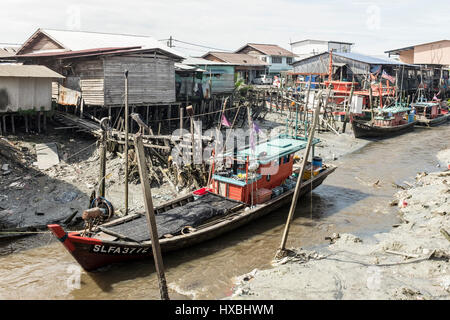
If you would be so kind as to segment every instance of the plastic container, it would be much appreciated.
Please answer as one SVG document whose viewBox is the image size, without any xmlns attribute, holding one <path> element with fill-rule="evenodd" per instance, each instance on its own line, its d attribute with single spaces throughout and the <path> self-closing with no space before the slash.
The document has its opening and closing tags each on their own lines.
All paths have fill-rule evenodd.
<svg viewBox="0 0 450 320">
<path fill-rule="evenodd" d="M 272 189 L 272 197 L 276 197 L 281 195 L 282 194 L 284 190 L 283 191 L 283 187 L 279 186 Z"/>
<path fill-rule="evenodd" d="M 320 168 L 322 168 L 322 158 L 317 156 L 316 156 L 314 157 L 313 158 L 312 162 L 313 168 L 314 170 Z"/>
<path fill-rule="evenodd" d="M 205 195 L 209 192 L 211 192 L 214 190 L 209 188 L 203 187 L 205 188 L 203 188 L 193 191 L 193 194 L 196 196 L 201 196 Z"/>
<path fill-rule="evenodd" d="M 408 123 L 414 122 L 415 117 L 416 116 L 412 113 L 408 115 Z"/>
</svg>

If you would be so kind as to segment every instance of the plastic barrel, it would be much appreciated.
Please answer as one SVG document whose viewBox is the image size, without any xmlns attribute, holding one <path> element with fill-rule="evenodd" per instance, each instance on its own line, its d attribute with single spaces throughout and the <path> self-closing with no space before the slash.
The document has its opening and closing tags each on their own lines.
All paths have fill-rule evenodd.
<svg viewBox="0 0 450 320">
<path fill-rule="evenodd" d="M 322 158 L 317 156 L 315 156 L 314 158 L 313 156 L 312 164 L 314 169 L 321 168 L 322 168 Z"/>
</svg>

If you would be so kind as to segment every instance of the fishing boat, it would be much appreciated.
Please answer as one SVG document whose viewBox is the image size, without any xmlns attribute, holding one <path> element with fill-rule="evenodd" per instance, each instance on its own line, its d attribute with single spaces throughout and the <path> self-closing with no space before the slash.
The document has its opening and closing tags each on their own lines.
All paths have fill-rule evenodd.
<svg viewBox="0 0 450 320">
<path fill-rule="evenodd" d="M 412 106 L 415 110 L 417 125 L 430 127 L 439 125 L 446 122 L 450 119 L 450 114 L 447 108 L 441 107 L 441 102 L 421 102 L 413 103 Z"/>
<path fill-rule="evenodd" d="M 372 112 L 369 110 L 364 110 L 362 117 L 352 115 L 351 120 L 353 131 L 356 138 L 383 138 L 395 136 L 413 130 L 416 122 L 414 119 L 414 115 L 411 113 L 412 109 L 410 106 L 400 105 L 393 105 L 395 106 L 375 109 L 374 110 L 377 114 L 372 119 Z"/>
<path fill-rule="evenodd" d="M 188 247 L 213 238 L 240 227 L 271 212 L 280 213 L 277 209 L 290 202 L 298 179 L 299 170 L 294 163 L 295 153 L 306 148 L 308 142 L 304 138 L 280 136 L 253 147 L 233 150 L 233 160 L 228 167 L 216 167 L 212 172 L 209 185 L 192 193 L 175 199 L 155 208 L 156 222 L 160 246 L 163 253 Z M 60 225 L 54 224 L 47 226 L 83 268 L 88 271 L 96 269 L 110 264 L 152 257 L 152 247 L 146 216 L 142 213 L 136 213 L 97 226 L 91 230 L 76 232 L 66 232 Z M 323 163 L 315 156 L 304 173 L 299 192 L 300 196 L 308 193 L 321 184 L 337 167 Z M 314 138 L 313 146 L 320 141 Z"/>
</svg>

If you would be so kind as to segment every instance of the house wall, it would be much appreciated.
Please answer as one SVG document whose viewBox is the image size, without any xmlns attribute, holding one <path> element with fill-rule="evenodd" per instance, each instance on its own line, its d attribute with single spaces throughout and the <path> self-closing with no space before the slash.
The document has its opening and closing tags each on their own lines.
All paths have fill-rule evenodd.
<svg viewBox="0 0 450 320">
<path fill-rule="evenodd" d="M 211 77 L 211 89 L 213 94 L 230 93 L 234 90 L 234 86 L 235 84 L 234 80 L 235 66 L 207 66 L 202 68 L 208 71 L 204 73 L 205 80 L 208 81 Z"/>
<path fill-rule="evenodd" d="M 41 35 L 36 38 L 30 45 L 25 48 L 24 49 L 20 54 L 26 54 L 43 52 L 48 51 L 54 51 L 63 49 L 61 46 L 46 36 L 41 34 Z"/>
<path fill-rule="evenodd" d="M 328 46 L 327 42 L 313 41 L 314 42 L 308 41 L 310 42 L 302 42 L 294 44 L 291 45 L 292 49 L 290 50 L 295 54 L 300 56 L 299 59 L 306 57 L 323 52 L 329 51 L 328 50 Z"/>
<path fill-rule="evenodd" d="M 429 44 L 421 45 L 414 47 L 414 64 L 431 64 L 450 65 L 450 40 L 445 40 L 447 41 L 442 41 Z"/>
<path fill-rule="evenodd" d="M 399 55 L 399 60 L 405 63 L 412 64 L 414 64 L 414 50 L 412 49 L 413 50 L 404 51 L 400 52 Z"/>
<path fill-rule="evenodd" d="M 163 104 L 175 102 L 175 76 L 174 61 L 161 57 L 156 58 L 151 57 L 115 56 L 104 58 L 103 66 L 104 70 L 104 104 L 110 106 L 121 106 L 124 102 L 125 79 L 124 74 L 125 70 L 129 70 L 128 83 L 129 92 L 128 97 L 129 104 L 144 104 L 159 103 Z"/>
<path fill-rule="evenodd" d="M 39 111 L 47 111 L 51 110 L 51 105 L 52 87 L 50 78 L 30 78 L 8 77 L 0 77 L 0 113 L 26 111 L 32 110 Z"/>
<path fill-rule="evenodd" d="M 268 71 L 268 73 L 274 75 L 274 74 L 278 74 L 283 71 L 289 71 L 293 70 L 293 67 L 287 63 L 287 58 L 289 57 L 284 56 L 280 57 L 282 62 L 280 63 L 273 63 L 273 57 L 272 55 L 268 61 L 270 64 Z"/>
</svg>

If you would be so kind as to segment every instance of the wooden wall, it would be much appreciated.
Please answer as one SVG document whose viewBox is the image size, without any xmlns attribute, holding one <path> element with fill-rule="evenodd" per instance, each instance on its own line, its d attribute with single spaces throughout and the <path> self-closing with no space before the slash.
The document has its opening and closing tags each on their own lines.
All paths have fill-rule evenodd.
<svg viewBox="0 0 450 320">
<path fill-rule="evenodd" d="M 168 59 L 162 56 L 156 57 L 145 56 L 122 56 L 108 57 L 104 59 L 104 81 L 105 95 L 104 104 L 114 106 L 121 106 L 124 102 L 125 82 L 124 71 L 129 70 L 129 97 L 129 104 L 146 104 L 159 103 L 163 104 L 175 102 L 175 73 L 173 60 Z"/>
</svg>

